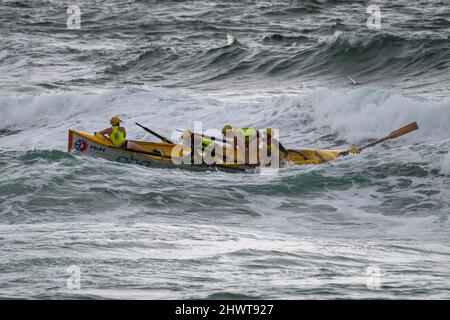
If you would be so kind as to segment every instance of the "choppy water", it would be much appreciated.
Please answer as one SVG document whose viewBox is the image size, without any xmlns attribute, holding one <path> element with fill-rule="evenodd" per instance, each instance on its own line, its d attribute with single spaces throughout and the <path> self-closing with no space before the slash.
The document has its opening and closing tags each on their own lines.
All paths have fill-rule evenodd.
<svg viewBox="0 0 450 320">
<path fill-rule="evenodd" d="M 448 219 L 450 211 L 450 71 L 450 6 L 448 1 L 378 1 L 382 11 L 381 30 L 370 30 L 366 27 L 368 1 L 248 1 L 189 1 L 77 0 L 82 12 L 81 30 L 66 30 L 68 1 L 15 1 L 3 0 L 0 5 L 0 223 L 0 298 L 277 298 L 450 298 L 450 227 Z M 281 128 L 281 140 L 289 147 L 345 148 L 383 136 L 408 122 L 417 121 L 421 130 L 400 139 L 326 165 L 282 168 L 277 174 L 204 172 L 176 169 L 144 168 L 66 154 L 68 128 L 92 132 L 105 127 L 112 114 L 123 116 L 130 136 L 137 139 L 155 139 L 133 125 L 136 120 L 169 137 L 175 128 L 193 127 L 194 121 L 203 121 L 203 128 L 220 128 L 224 123 L 245 126 Z M 74 265 L 81 269 L 81 290 L 67 288 L 68 267 Z"/>
</svg>

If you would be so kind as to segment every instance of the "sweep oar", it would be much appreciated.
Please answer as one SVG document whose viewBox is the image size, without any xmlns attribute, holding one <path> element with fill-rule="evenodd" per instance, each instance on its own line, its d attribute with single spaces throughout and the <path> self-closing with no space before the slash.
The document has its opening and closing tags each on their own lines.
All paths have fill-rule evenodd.
<svg viewBox="0 0 450 320">
<path fill-rule="evenodd" d="M 416 122 L 407 125 L 399 129 L 392 132 L 387 136 L 362 146 L 358 148 L 360 152 L 361 151 L 368 148 L 386 141 L 392 139 L 394 139 L 409 133 L 418 129 L 419 128 Z M 339 154 L 341 156 L 345 156 L 349 154 L 349 151 L 344 151 Z"/>
<path fill-rule="evenodd" d="M 167 138 L 162 136 L 150 129 L 143 126 L 136 122 L 135 124 L 137 125 L 149 133 L 157 137 L 163 141 L 164 142 L 170 144 L 175 144 Z"/>
</svg>

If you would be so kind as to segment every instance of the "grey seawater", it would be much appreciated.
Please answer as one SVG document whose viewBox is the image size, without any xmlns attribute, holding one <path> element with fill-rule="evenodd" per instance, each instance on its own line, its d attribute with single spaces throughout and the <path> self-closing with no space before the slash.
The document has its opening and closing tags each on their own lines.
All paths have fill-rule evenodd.
<svg viewBox="0 0 450 320">
<path fill-rule="evenodd" d="M 450 124 L 449 75 L 449 1 L 378 1 L 383 13 L 381 30 L 367 30 L 367 1 L 247 1 L 190 1 L 78 0 L 82 13 L 82 29 L 69 31 L 66 26 L 68 2 L 45 0 L 28 1 L 6 0 L 0 3 L 0 206 L 0 298 L 67 299 L 153 299 L 184 298 L 231 299 L 247 298 L 314 299 L 340 298 L 367 299 L 450 298 L 450 259 L 449 234 L 450 165 L 448 128 Z M 115 163 L 66 153 L 68 128 L 92 132 L 107 127 L 110 116 L 123 116 L 130 138 L 155 140 L 133 124 L 136 120 L 169 137 L 175 128 L 191 128 L 194 121 L 203 121 L 205 130 L 225 125 L 281 128 L 281 141 L 289 147 L 330 148 L 344 149 L 380 137 L 409 122 L 418 121 L 420 130 L 408 136 L 322 166 L 288 166 L 276 172 L 224 172 L 142 167 Z M 76 280 L 72 270 L 80 270 L 79 289 Z M 227 44 L 227 33 L 235 39 Z"/>
<path fill-rule="evenodd" d="M 197 1 L 83 0 L 76 1 L 81 13 L 80 30 L 67 30 L 67 8 L 74 3 L 67 1 L 43 0 L 4 0 L 0 5 L 2 16 L 1 24 L 0 55 L 3 92 L 41 92 L 47 90 L 95 89 L 149 84 L 168 87 L 180 87 L 214 91 L 227 89 L 235 94 L 244 89 L 280 92 L 289 87 L 325 85 L 334 86 L 350 86 L 355 79 L 357 84 L 372 85 L 430 97 L 448 97 L 450 48 L 448 39 L 450 10 L 447 0 L 410 0 L 397 3 L 378 1 L 382 16 L 381 29 L 368 29 L 367 24 L 369 2 L 364 0 L 345 2 L 332 0 L 282 1 L 225 1 Z M 228 44 L 227 34 L 234 40 Z"/>
<path fill-rule="evenodd" d="M 79 222 L 75 223 L 43 223 L 13 226 L 5 230 L 5 225 L 0 228 L 2 239 L 6 236 L 9 241 L 1 250 L 8 255 L 8 260 L 2 263 L 2 297 L 43 298 L 59 299 L 64 298 L 123 298 L 144 299 L 189 298 L 252 298 L 265 299 L 270 298 L 293 299 L 316 298 L 448 298 L 448 269 L 449 249 L 445 246 L 396 241 L 390 242 L 331 239 L 312 238 L 279 233 L 263 232 L 246 227 L 214 226 L 210 224 L 162 223 L 92 223 Z M 65 269 L 72 265 L 79 266 L 81 273 L 81 290 L 70 290 L 65 286 L 69 276 Z M 12 240 L 11 231 L 22 234 Z"/>
<path fill-rule="evenodd" d="M 357 159 L 319 168 L 285 168 L 275 176 L 250 173 L 233 174 L 214 171 L 201 173 L 178 169 L 155 169 L 117 164 L 98 159 L 87 159 L 57 151 L 30 151 L 2 154 L 8 163 L 4 168 L 11 174 L 2 178 L 0 231 L 2 259 L 0 265 L 3 298 L 151 298 L 288 298 L 449 298 L 448 200 L 435 201 L 443 191 L 437 185 L 441 183 L 448 188 L 448 179 L 436 173 L 427 173 L 417 165 L 372 164 L 373 173 L 367 175 Z M 67 288 L 69 266 L 80 267 L 81 281 L 79 291 Z"/>
</svg>

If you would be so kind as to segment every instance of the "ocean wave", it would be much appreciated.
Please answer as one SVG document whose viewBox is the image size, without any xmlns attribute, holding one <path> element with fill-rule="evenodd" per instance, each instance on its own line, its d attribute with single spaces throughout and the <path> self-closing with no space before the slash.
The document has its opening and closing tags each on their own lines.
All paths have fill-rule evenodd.
<svg viewBox="0 0 450 320">
<path fill-rule="evenodd" d="M 324 89 L 320 90 L 313 90 L 309 97 L 311 105 L 316 106 L 311 110 L 315 113 L 314 122 L 319 126 L 327 126 L 342 138 L 350 142 L 354 142 L 379 136 L 383 136 L 393 130 L 411 122 L 417 121 L 420 129 L 413 134 L 414 138 L 424 141 L 436 141 L 449 137 L 445 130 L 450 124 L 450 115 L 448 111 L 450 107 L 450 100 L 440 101 L 432 101 L 418 98 L 406 97 L 395 92 L 363 88 L 354 90 L 341 89 L 335 90 Z"/>
<path fill-rule="evenodd" d="M 430 3 L 424 3 L 423 15 L 418 16 L 408 11 L 404 4 L 388 7 L 405 13 L 398 22 L 388 15 L 383 18 L 383 28 L 378 31 L 368 30 L 364 22 L 367 18 L 364 0 L 357 3 L 319 0 L 266 3 L 251 2 L 247 8 L 234 0 L 225 5 L 200 1 L 198 13 L 188 13 L 193 5 L 174 2 L 155 4 L 151 8 L 143 2 L 127 0 L 117 0 L 109 2 L 84 0 L 79 3 L 83 10 L 82 33 L 66 33 L 64 3 L 42 0 L 29 5 L 24 1 L 8 1 L 1 5 L 8 18 L 0 27 L 8 30 L 0 41 L 4 48 L 0 56 L 5 59 L 0 66 L 0 72 L 5 75 L 5 84 L 10 91 L 34 89 L 40 91 L 59 87 L 71 89 L 75 86 L 114 86 L 149 83 L 171 87 L 215 88 L 218 84 L 239 88 L 250 85 L 272 86 L 280 82 L 279 91 L 289 82 L 318 80 L 326 85 L 340 83 L 350 75 L 360 84 L 393 85 L 405 90 L 447 96 L 450 64 L 450 48 L 447 34 L 438 30 L 445 30 L 448 25 L 442 12 Z M 326 14 L 331 7 L 341 14 L 337 17 L 331 17 Z M 235 39 L 229 45 L 228 33 Z M 18 13 L 19 19 L 8 19 Z M 21 29 L 21 37 L 14 36 Z M 48 36 L 53 33 L 57 40 Z M 28 79 L 19 83 L 17 79 Z"/>
<path fill-rule="evenodd" d="M 146 50 L 136 58 L 121 65 L 114 65 L 106 69 L 105 73 L 122 76 L 125 75 L 135 79 L 146 80 L 152 79 L 163 80 L 174 79 L 174 75 L 183 84 L 194 81 L 199 82 L 204 82 L 213 79 L 218 79 L 221 75 L 225 75 L 229 76 L 239 69 L 245 64 L 245 60 L 248 55 L 248 50 L 240 44 L 238 40 L 235 39 L 229 44 L 224 41 L 224 45 L 219 47 L 209 48 L 204 50 L 188 51 L 177 50 L 171 47 L 154 47 Z"/>
<path fill-rule="evenodd" d="M 446 72 L 450 65 L 450 49 L 448 40 L 445 36 L 437 38 L 424 37 L 408 37 L 389 34 L 377 34 L 361 35 L 351 32 L 336 32 L 333 36 L 324 38 L 314 45 L 307 48 L 299 48 L 299 51 L 274 60 L 269 68 L 270 74 L 290 74 L 296 77 L 311 75 L 328 76 L 332 75 L 344 77 L 348 75 L 353 75 L 366 81 L 370 81 L 392 79 L 400 76 L 413 77 L 426 73 L 438 76 L 447 77 Z"/>
<path fill-rule="evenodd" d="M 343 79 L 350 75 L 356 78 L 359 83 L 368 83 L 376 81 L 388 82 L 401 76 L 406 83 L 428 81 L 423 77 L 427 74 L 445 81 L 448 77 L 447 71 L 450 67 L 450 50 L 448 37 L 434 37 L 422 36 L 412 37 L 385 33 L 375 34 L 361 34 L 339 31 L 318 41 L 315 37 L 277 33 L 264 36 L 259 44 L 249 46 L 246 42 L 235 41 L 231 44 L 222 46 L 192 50 L 184 48 L 164 47 L 154 46 L 124 64 L 109 66 L 104 73 L 139 80 L 166 81 L 171 80 L 179 85 L 197 84 L 226 79 L 251 79 L 258 75 L 288 79 L 307 79 L 313 77 L 334 77 Z"/>
<path fill-rule="evenodd" d="M 20 151 L 35 148 L 64 148 L 67 130 L 71 128 L 90 132 L 101 129 L 108 125 L 108 119 L 114 115 L 119 115 L 127 121 L 130 133 L 140 138 L 146 136 L 143 131 L 131 124 L 135 121 L 143 122 L 168 135 L 174 134 L 174 128 L 192 127 L 195 121 L 202 121 L 204 130 L 222 127 L 226 122 L 238 126 L 263 128 L 270 127 L 281 129 L 281 137 L 288 143 L 314 146 L 339 145 L 343 143 L 357 144 L 377 137 L 382 137 L 393 130 L 416 120 L 421 128 L 402 140 L 419 143 L 443 141 L 448 138 L 447 129 L 450 125 L 450 100 L 436 101 L 404 96 L 392 91 L 356 87 L 355 89 L 337 89 L 327 88 L 305 89 L 302 93 L 295 95 L 282 95 L 259 101 L 223 101 L 197 97 L 172 89 L 153 88 L 108 90 L 101 93 L 92 94 L 81 92 L 64 92 L 35 95 L 4 96 L 0 98 L 0 109 L 3 115 L 0 121 L 0 140 L 4 148 L 11 148 L 15 145 Z"/>
</svg>

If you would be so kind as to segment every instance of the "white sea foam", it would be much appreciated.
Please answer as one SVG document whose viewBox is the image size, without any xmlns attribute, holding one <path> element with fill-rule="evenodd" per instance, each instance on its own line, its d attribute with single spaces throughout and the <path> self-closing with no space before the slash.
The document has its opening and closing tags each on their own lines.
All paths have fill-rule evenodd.
<svg viewBox="0 0 450 320">
<path fill-rule="evenodd" d="M 396 93 L 369 89 L 345 90 L 335 90 L 324 89 L 313 91 L 310 95 L 310 101 L 313 106 L 314 122 L 321 126 L 329 126 L 333 132 L 350 142 L 356 142 L 362 139 L 384 136 L 391 131 L 411 122 L 417 121 L 421 129 L 414 134 L 414 139 L 420 138 L 426 141 L 447 138 L 450 125 L 450 101 L 437 102 L 411 98 L 402 96 Z"/>
<path fill-rule="evenodd" d="M 18 134 L 0 137 L 2 147 L 15 149 L 64 148 L 67 130 L 71 128 L 90 132 L 102 129 L 108 125 L 108 119 L 114 115 L 123 116 L 130 133 L 137 138 L 142 138 L 146 133 L 134 125 L 135 120 L 169 135 L 177 128 L 187 128 L 193 126 L 194 121 L 203 121 L 203 129 L 220 128 L 225 122 L 238 126 L 253 126 L 259 128 L 271 127 L 280 129 L 281 138 L 288 143 L 302 144 L 321 144 L 320 136 L 332 134 L 350 144 L 357 143 L 364 139 L 382 137 L 388 133 L 410 122 L 417 121 L 420 129 L 402 139 L 413 142 L 433 142 L 448 138 L 448 129 L 450 125 L 450 101 L 431 101 L 402 96 L 395 93 L 365 88 L 351 89 L 333 89 L 321 88 L 305 91 L 296 95 L 284 95 L 263 101 L 235 101 L 212 99 L 206 96 L 200 97 L 173 90 L 158 88 L 152 88 L 145 90 L 119 89 L 93 94 L 77 92 L 62 92 L 33 96 L 29 95 L 0 97 L 0 109 L 3 115 L 0 121 L 0 129 L 20 130 Z"/>
</svg>

